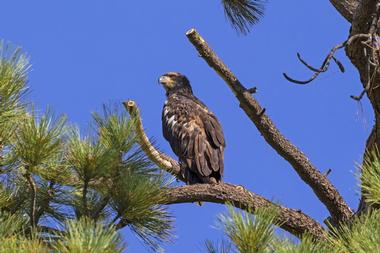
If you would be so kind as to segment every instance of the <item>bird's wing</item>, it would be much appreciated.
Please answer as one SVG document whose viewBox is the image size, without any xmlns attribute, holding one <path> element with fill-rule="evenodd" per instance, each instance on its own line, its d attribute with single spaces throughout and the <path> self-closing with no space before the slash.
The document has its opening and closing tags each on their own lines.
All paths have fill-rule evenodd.
<svg viewBox="0 0 380 253">
<path fill-rule="evenodd" d="M 216 118 L 203 104 L 199 104 L 192 100 L 184 99 L 181 102 L 171 106 L 170 104 L 164 107 L 162 118 L 163 124 L 163 132 L 164 136 L 169 142 L 173 150 L 179 157 L 192 171 L 204 177 L 209 176 L 213 171 L 223 175 L 223 152 L 225 145 L 223 133 L 220 124 Z"/>
</svg>

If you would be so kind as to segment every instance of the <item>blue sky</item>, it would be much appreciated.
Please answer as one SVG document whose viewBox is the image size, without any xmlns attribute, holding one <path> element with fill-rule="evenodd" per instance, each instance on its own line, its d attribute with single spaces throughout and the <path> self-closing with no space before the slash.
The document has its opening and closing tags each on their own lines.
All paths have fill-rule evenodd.
<svg viewBox="0 0 380 253">
<path fill-rule="evenodd" d="M 372 126 L 372 113 L 367 101 L 363 99 L 362 107 L 348 96 L 360 94 L 361 88 L 357 72 L 342 52 L 336 54 L 346 67 L 346 73 L 342 74 L 335 65 L 308 86 L 297 86 L 286 81 L 282 76 L 282 71 L 301 79 L 307 78 L 312 74 L 296 60 L 296 52 L 300 52 L 310 63 L 318 66 L 332 46 L 344 41 L 348 35 L 349 25 L 335 10 L 328 1 L 302 1 L 298 0 L 270 1 L 266 6 L 266 15 L 248 36 L 239 36 L 226 21 L 220 0 L 206 1 L 202 0 L 184 1 L 164 0 L 160 1 L 82 0 L 49 1 L 45 0 L 3 1 L 2 6 L 0 37 L 21 46 L 31 57 L 33 69 L 30 75 L 31 99 L 41 108 L 51 107 L 57 113 L 66 113 L 72 122 L 85 129 L 93 111 L 99 111 L 103 103 L 119 103 L 127 99 L 135 99 L 141 108 L 145 126 L 149 135 L 155 138 L 161 149 L 172 154 L 161 133 L 161 109 L 165 98 L 163 89 L 157 83 L 157 77 L 168 71 L 178 71 L 187 75 L 192 84 L 195 94 L 213 110 L 220 120 L 223 127 L 227 143 L 225 154 L 225 181 L 245 186 L 254 192 L 293 208 L 298 208 L 320 221 L 328 216 L 326 209 L 318 201 L 312 192 L 298 177 L 289 164 L 276 154 L 260 135 L 254 126 L 240 109 L 236 100 L 220 77 L 200 58 L 184 33 L 194 26 L 247 87 L 257 86 L 259 91 L 256 97 L 285 136 L 304 151 L 321 172 L 331 168 L 332 172 L 329 177 L 349 204 L 355 209 L 358 203 L 357 184 L 355 178 L 356 164 L 360 162 L 366 139 Z M 200 207 L 194 204 L 170 206 L 171 211 L 176 218 L 175 229 L 177 236 L 173 244 L 163 245 L 167 252 L 202 252 L 202 244 L 205 239 L 219 240 L 222 233 L 214 228 L 217 215 L 226 209 L 222 206 L 210 203 Z M 129 244 L 127 252 L 150 252 L 126 229 L 124 233 Z"/>
</svg>

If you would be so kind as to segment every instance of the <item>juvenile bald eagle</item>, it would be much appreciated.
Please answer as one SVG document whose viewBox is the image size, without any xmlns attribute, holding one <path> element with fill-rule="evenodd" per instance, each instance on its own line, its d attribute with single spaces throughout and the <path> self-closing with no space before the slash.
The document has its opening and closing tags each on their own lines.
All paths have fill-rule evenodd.
<svg viewBox="0 0 380 253">
<path fill-rule="evenodd" d="M 163 134 L 165 138 L 169 143 L 174 152 L 179 158 L 182 173 L 188 184 L 203 183 L 216 183 L 222 181 L 224 166 L 224 155 L 225 141 L 221 126 L 217 118 L 198 98 L 194 96 L 189 80 L 182 74 L 175 72 L 169 72 L 159 78 L 159 82 L 162 84 L 166 91 L 167 100 L 163 108 L 162 117 L 162 122 Z"/>
</svg>

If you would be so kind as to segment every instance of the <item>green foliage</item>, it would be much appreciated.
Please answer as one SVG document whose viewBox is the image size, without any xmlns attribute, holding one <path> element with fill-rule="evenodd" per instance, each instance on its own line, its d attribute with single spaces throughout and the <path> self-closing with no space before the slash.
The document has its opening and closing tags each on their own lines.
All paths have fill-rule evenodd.
<svg viewBox="0 0 380 253">
<path fill-rule="evenodd" d="M 16 235 L 22 231 L 25 227 L 27 223 L 25 219 L 16 214 L 10 214 L 5 212 L 1 212 L 0 215 L 0 238 L 4 238 L 9 237 Z"/>
<path fill-rule="evenodd" d="M 5 238 L 7 239 L 1 238 L 0 241 L 0 253 L 51 253 L 51 250 L 40 240 L 35 238 L 31 239 L 23 237 L 17 236 L 13 236 L 15 237 Z"/>
<path fill-rule="evenodd" d="M 361 169 L 361 185 L 366 202 L 370 204 L 380 204 L 380 165 L 379 152 L 376 150 L 370 154 L 366 157 Z"/>
<path fill-rule="evenodd" d="M 118 234 L 113 226 L 108 227 L 100 223 L 97 223 L 87 217 L 79 220 L 66 221 L 66 228 L 65 232 L 59 233 L 60 240 L 53 244 L 53 248 L 56 252 L 65 253 L 121 253 L 126 246 L 122 244 L 120 235 Z"/>
<path fill-rule="evenodd" d="M 122 152 L 128 152 L 132 148 L 136 141 L 136 136 L 133 130 L 134 122 L 133 120 L 128 118 L 125 114 L 118 111 L 117 107 L 113 109 L 113 110 L 106 106 L 103 106 L 103 116 L 97 113 L 93 113 L 93 117 L 98 133 L 99 138 L 101 143 L 106 146 Z"/>
<path fill-rule="evenodd" d="M 225 233 L 234 244 L 239 252 L 246 253 L 261 253 L 268 252 L 267 250 L 274 238 L 274 228 L 271 224 L 275 224 L 275 219 L 277 214 L 274 210 L 266 209 L 260 209 L 256 210 L 254 218 L 250 213 L 246 212 L 241 213 L 236 211 L 233 207 L 229 206 L 229 211 L 228 215 L 221 215 L 219 218 L 220 223 L 223 225 Z"/>
<path fill-rule="evenodd" d="M 49 168 L 57 162 L 57 159 L 62 151 L 63 145 L 63 140 L 62 136 L 64 132 L 64 128 L 66 120 L 66 117 L 61 117 L 55 120 L 48 110 L 46 113 L 39 118 L 34 113 L 27 115 L 19 124 L 15 136 L 15 141 L 13 147 L 14 157 L 17 161 L 19 166 L 24 166 L 32 170 L 42 168 L 46 170 L 46 166 Z"/>
<path fill-rule="evenodd" d="M 112 206 L 124 222 L 129 225 L 132 230 L 136 232 L 138 236 L 155 250 L 159 248 L 158 242 L 169 241 L 171 237 L 172 216 L 170 216 L 165 208 L 157 204 L 163 202 L 162 190 L 166 185 L 161 175 L 156 175 L 155 177 L 134 173 L 127 171 L 121 176 L 122 180 L 116 180 L 111 184 L 112 190 Z"/>
<path fill-rule="evenodd" d="M 0 215 L 0 253 L 17 253 L 21 252 L 30 253 L 45 253 L 49 252 L 47 247 L 40 239 L 36 238 L 34 234 L 28 238 L 24 236 L 24 230 L 27 229 L 27 222 L 24 218 L 17 214 L 10 214 L 3 212 Z"/>
<path fill-rule="evenodd" d="M 324 241 L 318 241 L 314 239 L 309 235 L 305 234 L 302 238 L 299 243 L 292 242 L 288 240 L 281 240 L 277 238 L 276 239 L 275 243 L 272 244 L 273 250 L 273 252 L 282 253 L 331 253 L 335 252 L 334 248 L 328 243 Z"/>
<path fill-rule="evenodd" d="M 19 49 L 9 50 L 7 46 L 1 43 L 0 56 L 0 238 L 0 252 L 121 252 L 124 247 L 116 230 L 128 227 L 154 250 L 159 249 L 160 242 L 169 241 L 171 237 L 172 218 L 164 207 L 158 203 L 163 203 L 162 190 L 168 186 L 169 180 L 147 158 L 137 144 L 133 121 L 124 113 L 106 106 L 101 114 L 93 113 L 94 129 L 86 136 L 81 136 L 79 130 L 67 126 L 66 117 L 56 117 L 48 110 L 44 113 L 38 113 L 31 107 L 24 107 L 23 96 L 26 90 L 26 74 L 29 67 L 26 58 Z"/>
<path fill-rule="evenodd" d="M 363 215 L 358 218 L 350 225 L 346 225 L 338 229 L 333 230 L 334 234 L 330 239 L 330 241 L 333 246 L 335 251 L 338 252 L 367 253 L 368 252 L 380 252 L 380 211 L 376 210 L 368 214 Z"/>
<path fill-rule="evenodd" d="M 264 1 L 260 0 L 222 0 L 224 8 L 225 14 L 228 19 L 231 23 L 233 27 L 242 33 L 245 34 L 249 32 L 252 25 L 256 24 L 259 20 L 263 13 L 263 7 Z"/>
<path fill-rule="evenodd" d="M 15 122 L 21 118 L 22 118 L 24 111 L 23 104 L 21 99 L 26 90 L 27 77 L 27 73 L 30 67 L 27 57 L 21 52 L 20 48 L 15 48 L 1 40 L 0 45 L 0 144 L 5 145 L 9 141 L 15 128 Z"/>
<path fill-rule="evenodd" d="M 205 246 L 208 253 L 231 253 L 232 251 L 232 247 L 231 243 L 223 241 L 222 241 L 219 243 L 214 243 L 211 241 L 210 240 L 206 240 L 205 242 Z"/>
</svg>

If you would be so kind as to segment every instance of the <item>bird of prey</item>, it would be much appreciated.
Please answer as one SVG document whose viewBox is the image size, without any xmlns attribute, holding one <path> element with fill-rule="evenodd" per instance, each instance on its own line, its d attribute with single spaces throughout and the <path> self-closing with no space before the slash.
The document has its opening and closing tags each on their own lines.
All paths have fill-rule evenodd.
<svg viewBox="0 0 380 253">
<path fill-rule="evenodd" d="M 205 183 L 217 183 L 222 180 L 224 167 L 224 154 L 225 142 L 223 132 L 220 123 L 216 117 L 198 98 L 194 96 L 189 80 L 183 75 L 177 72 L 170 72 L 160 76 L 159 81 L 165 89 L 167 98 L 162 111 L 162 122 L 163 134 L 165 138 L 169 143 L 174 153 L 178 156 L 181 167 L 181 172 L 188 184 Z"/>
</svg>

